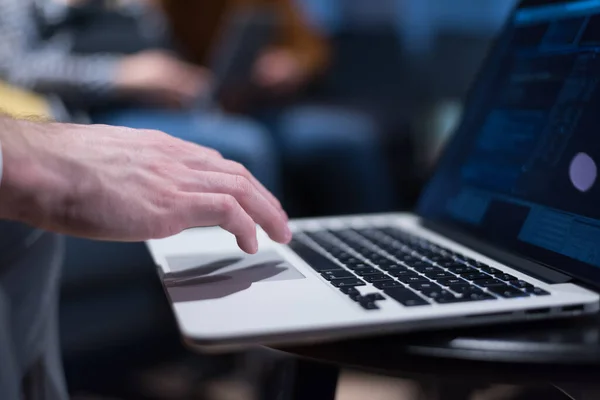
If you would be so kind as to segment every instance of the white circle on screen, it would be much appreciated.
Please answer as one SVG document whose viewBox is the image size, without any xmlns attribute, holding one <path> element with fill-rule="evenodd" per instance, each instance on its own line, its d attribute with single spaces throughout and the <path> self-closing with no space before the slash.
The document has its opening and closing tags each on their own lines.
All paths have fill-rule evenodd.
<svg viewBox="0 0 600 400">
<path fill-rule="evenodd" d="M 581 192 L 587 192 L 592 188 L 596 181 L 598 174 L 598 169 L 595 162 L 588 154 L 581 152 L 576 155 L 573 159 L 570 166 L 569 174 L 571 182 L 575 188 Z"/>
</svg>

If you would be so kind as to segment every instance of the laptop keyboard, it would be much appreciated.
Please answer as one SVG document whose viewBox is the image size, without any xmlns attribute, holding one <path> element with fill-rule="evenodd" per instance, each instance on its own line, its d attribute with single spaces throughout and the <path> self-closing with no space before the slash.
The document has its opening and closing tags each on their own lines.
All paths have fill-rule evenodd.
<svg viewBox="0 0 600 400">
<path fill-rule="evenodd" d="M 316 271 L 332 285 L 368 311 L 380 309 L 378 303 L 390 299 L 408 307 L 496 300 L 502 298 L 517 298 L 550 295 L 546 291 L 518 278 L 435 244 L 397 228 L 368 228 L 304 232 L 297 234 L 289 246 Z M 358 287 L 365 287 L 363 291 L 359 291 Z"/>
</svg>

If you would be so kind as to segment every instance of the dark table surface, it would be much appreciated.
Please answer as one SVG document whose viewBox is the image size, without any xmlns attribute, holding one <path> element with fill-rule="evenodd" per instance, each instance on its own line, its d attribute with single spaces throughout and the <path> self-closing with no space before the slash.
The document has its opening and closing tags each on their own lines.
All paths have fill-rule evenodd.
<svg viewBox="0 0 600 400">
<path fill-rule="evenodd" d="M 567 383 L 600 384 L 600 316 L 542 322 L 487 326 L 483 327 L 393 336 L 387 336 L 301 347 L 287 347 L 284 351 L 303 358 L 347 368 L 354 368 L 378 374 L 415 378 L 441 377 L 453 380 L 473 380 L 506 383 L 562 382 Z"/>
</svg>

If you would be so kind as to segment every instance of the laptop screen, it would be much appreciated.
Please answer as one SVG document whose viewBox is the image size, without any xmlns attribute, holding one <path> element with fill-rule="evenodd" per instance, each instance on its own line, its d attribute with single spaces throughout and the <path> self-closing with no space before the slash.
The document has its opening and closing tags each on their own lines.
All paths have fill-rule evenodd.
<svg viewBox="0 0 600 400">
<path fill-rule="evenodd" d="M 488 58 L 469 96 L 461 124 L 448 146 L 436 172 L 420 201 L 418 209 L 420 215 L 428 219 L 458 227 L 490 243 L 537 262 L 552 266 L 589 281 L 600 283 L 600 115 L 600 0 L 551 1 L 547 0 L 524 0 L 514 11 Z"/>
</svg>

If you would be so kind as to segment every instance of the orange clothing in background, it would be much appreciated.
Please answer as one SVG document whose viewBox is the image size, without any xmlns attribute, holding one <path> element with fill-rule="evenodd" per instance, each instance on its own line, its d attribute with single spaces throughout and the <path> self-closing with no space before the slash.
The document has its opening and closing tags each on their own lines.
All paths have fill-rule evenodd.
<svg viewBox="0 0 600 400">
<path fill-rule="evenodd" d="M 274 7 L 281 19 L 283 26 L 276 45 L 285 47 L 294 53 L 305 69 L 309 76 L 315 76 L 324 70 L 327 65 L 329 49 L 325 40 L 319 33 L 312 29 L 292 0 L 162 0 L 164 9 L 171 22 L 173 32 L 176 40 L 183 48 L 187 56 L 192 62 L 203 65 L 207 62 L 207 57 L 220 34 L 220 29 L 229 13 L 241 7 L 262 6 L 266 5 Z"/>
</svg>

